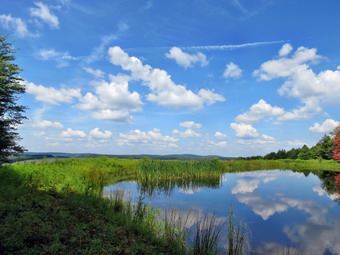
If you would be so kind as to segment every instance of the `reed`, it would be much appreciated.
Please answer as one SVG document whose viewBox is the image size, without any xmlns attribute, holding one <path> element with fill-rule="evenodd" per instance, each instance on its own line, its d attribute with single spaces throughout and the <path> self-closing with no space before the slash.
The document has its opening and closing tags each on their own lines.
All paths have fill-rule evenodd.
<svg viewBox="0 0 340 255">
<path fill-rule="evenodd" d="M 231 206 L 229 210 L 228 221 L 228 240 L 227 251 L 228 255 L 241 255 L 245 254 L 246 250 L 249 250 L 250 247 L 249 242 L 250 231 L 248 229 L 247 224 L 243 221 L 235 217 L 233 208 Z"/>
</svg>

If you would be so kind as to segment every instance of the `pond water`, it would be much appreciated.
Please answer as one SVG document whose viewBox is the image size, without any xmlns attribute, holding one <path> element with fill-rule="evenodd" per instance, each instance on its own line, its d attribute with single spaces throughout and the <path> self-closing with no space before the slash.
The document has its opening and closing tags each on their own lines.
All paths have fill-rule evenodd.
<svg viewBox="0 0 340 255">
<path fill-rule="evenodd" d="M 108 186 L 104 188 L 104 194 L 109 194 L 118 191 L 123 191 L 127 199 L 136 202 L 140 196 L 144 197 L 143 201 L 153 207 L 163 210 L 167 208 L 174 208 L 180 213 L 196 212 L 192 215 L 201 215 L 214 214 L 219 222 L 226 221 L 231 206 L 233 207 L 235 215 L 246 222 L 251 232 L 250 241 L 250 254 L 281 254 L 285 247 L 289 247 L 291 254 L 323 254 L 327 255 L 340 254 L 340 173 L 326 172 L 315 174 L 307 172 L 272 170 L 258 171 L 234 173 L 227 173 L 216 179 L 189 182 L 153 184 L 143 183 L 135 181 L 123 182 Z M 223 228 L 220 237 L 220 247 L 226 244 L 227 230 Z"/>
</svg>

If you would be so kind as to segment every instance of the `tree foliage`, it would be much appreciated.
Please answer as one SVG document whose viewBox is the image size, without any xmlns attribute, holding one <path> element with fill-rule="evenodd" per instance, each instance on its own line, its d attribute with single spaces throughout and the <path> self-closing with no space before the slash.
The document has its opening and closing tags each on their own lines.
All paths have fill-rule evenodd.
<svg viewBox="0 0 340 255">
<path fill-rule="evenodd" d="M 306 145 L 300 148 L 293 148 L 287 151 L 283 150 L 280 150 L 276 152 L 271 152 L 264 156 L 264 159 L 299 159 L 303 160 L 314 159 L 324 159 L 328 160 L 333 158 L 340 161 L 340 125 L 337 129 L 329 134 L 325 135 L 320 139 L 316 145 L 310 148 Z M 334 153 L 334 158 L 333 156 Z"/>
<path fill-rule="evenodd" d="M 334 136 L 334 143 L 333 158 L 338 161 L 340 162 L 340 125 L 336 128 Z"/>
<path fill-rule="evenodd" d="M 23 114 L 26 108 L 25 106 L 18 105 L 17 102 L 19 98 L 19 95 L 25 92 L 25 87 L 19 83 L 22 80 L 18 75 L 21 71 L 18 65 L 14 64 L 15 56 L 14 57 L 15 49 L 12 48 L 12 44 L 6 41 L 6 37 L 0 35 L 0 163 L 8 161 L 8 157 L 12 154 L 24 151 L 24 148 L 17 143 L 20 139 L 17 129 L 18 125 L 22 124 L 22 120 L 26 118 Z"/>
</svg>

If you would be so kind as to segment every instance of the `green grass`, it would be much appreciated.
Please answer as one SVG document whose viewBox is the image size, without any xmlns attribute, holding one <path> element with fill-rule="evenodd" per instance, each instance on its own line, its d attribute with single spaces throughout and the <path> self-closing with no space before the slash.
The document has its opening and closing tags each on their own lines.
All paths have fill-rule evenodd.
<svg viewBox="0 0 340 255">
<path fill-rule="evenodd" d="M 0 166 L 0 254 L 191 254 L 195 251 L 205 250 L 207 246 L 212 252 L 215 248 L 216 236 L 211 228 L 212 235 L 201 235 L 197 233 L 199 248 L 188 247 L 184 240 L 183 228 L 171 220 L 158 221 L 157 211 L 144 205 L 141 200 L 137 205 L 122 201 L 121 197 L 117 196 L 111 199 L 101 197 L 103 187 L 108 184 L 124 180 L 139 180 L 142 190 L 150 194 L 160 189 L 166 192 L 171 192 L 175 186 L 184 188 L 205 185 L 213 188 L 219 186 L 221 174 L 227 172 L 273 169 L 314 170 L 323 174 L 322 170 L 340 171 L 340 164 L 334 161 L 265 160 L 242 161 L 238 160 L 230 161 L 207 160 L 197 161 L 164 161 L 145 159 L 139 160 L 106 158 L 97 158 L 46 160 L 19 163 Z M 207 236 L 207 241 L 201 242 Z"/>
</svg>

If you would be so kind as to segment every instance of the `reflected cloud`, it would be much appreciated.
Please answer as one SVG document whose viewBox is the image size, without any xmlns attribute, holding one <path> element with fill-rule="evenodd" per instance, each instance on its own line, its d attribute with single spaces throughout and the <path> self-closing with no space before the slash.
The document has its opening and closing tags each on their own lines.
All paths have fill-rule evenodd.
<svg viewBox="0 0 340 255">
<path fill-rule="evenodd" d="M 241 195 L 237 197 L 238 201 L 247 205 L 251 207 L 253 212 L 258 215 L 262 217 L 263 220 L 267 220 L 271 216 L 275 214 L 276 213 L 280 213 L 285 211 L 290 207 L 285 203 L 274 201 L 268 201 L 255 194 L 248 194 L 246 195 Z"/>
<path fill-rule="evenodd" d="M 339 193 L 335 193 L 331 194 L 327 193 L 322 187 L 318 186 L 315 186 L 311 189 L 315 192 L 320 196 L 326 195 L 328 197 L 333 201 L 335 201 L 340 200 L 340 195 Z"/>
<path fill-rule="evenodd" d="M 300 254 L 299 250 L 291 247 L 288 247 L 284 246 L 281 244 L 273 242 L 264 242 L 266 243 L 262 243 L 261 246 L 255 248 L 256 254 L 265 255 L 270 255 L 287 254 L 296 255 Z"/>
<path fill-rule="evenodd" d="M 237 183 L 235 187 L 231 190 L 232 194 L 241 194 L 250 193 L 257 189 L 258 188 L 260 183 L 268 183 L 268 182 L 276 180 L 277 176 L 276 178 L 277 170 L 274 174 L 273 172 L 268 173 L 260 172 L 262 173 L 250 172 L 240 173 L 236 174 L 247 178 L 241 178 L 237 180 Z"/>
<path fill-rule="evenodd" d="M 260 182 L 260 181 L 256 179 L 254 180 L 240 179 L 238 180 L 237 181 L 237 185 L 231 190 L 232 194 L 241 194 L 250 193 L 254 191 L 258 186 Z"/>
<path fill-rule="evenodd" d="M 180 188 L 177 190 L 181 193 L 191 195 L 193 194 L 201 191 L 201 188 L 197 187 L 189 187 L 187 188 Z"/>
<path fill-rule="evenodd" d="M 323 218 L 328 220 L 322 224 L 316 223 L 314 219 L 310 222 L 293 226 L 285 226 L 283 231 L 292 241 L 299 244 L 301 252 L 304 254 L 316 255 L 325 254 L 327 250 L 329 252 L 326 254 L 340 254 L 340 215 L 323 215 Z"/>
</svg>

